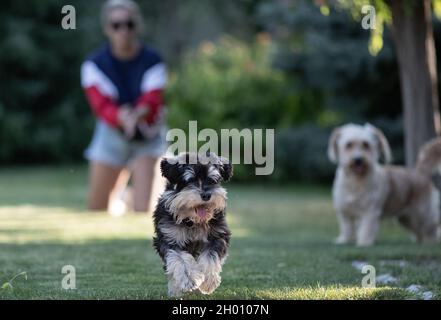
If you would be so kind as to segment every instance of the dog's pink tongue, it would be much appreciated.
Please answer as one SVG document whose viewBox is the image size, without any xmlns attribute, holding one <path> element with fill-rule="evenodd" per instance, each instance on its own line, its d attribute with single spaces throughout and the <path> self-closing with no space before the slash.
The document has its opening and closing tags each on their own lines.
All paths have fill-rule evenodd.
<svg viewBox="0 0 441 320">
<path fill-rule="evenodd" d="M 199 217 L 204 218 L 207 216 L 207 211 L 205 207 L 201 206 L 200 206 L 196 208 L 196 213 Z"/>
</svg>

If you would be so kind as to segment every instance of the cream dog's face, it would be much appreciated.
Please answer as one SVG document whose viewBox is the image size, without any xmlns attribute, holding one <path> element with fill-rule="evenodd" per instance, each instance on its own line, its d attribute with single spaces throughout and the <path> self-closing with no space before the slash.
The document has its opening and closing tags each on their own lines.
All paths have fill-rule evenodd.
<svg viewBox="0 0 441 320">
<path fill-rule="evenodd" d="M 391 154 L 389 145 L 384 135 L 380 130 L 369 124 L 365 124 L 364 126 L 352 124 L 347 124 L 337 128 L 333 132 L 329 141 L 328 150 L 328 155 L 331 161 L 340 165 L 347 173 L 359 176 L 364 176 L 370 172 L 374 164 L 378 163 L 382 154 L 386 163 L 390 162 L 391 158 Z"/>
</svg>

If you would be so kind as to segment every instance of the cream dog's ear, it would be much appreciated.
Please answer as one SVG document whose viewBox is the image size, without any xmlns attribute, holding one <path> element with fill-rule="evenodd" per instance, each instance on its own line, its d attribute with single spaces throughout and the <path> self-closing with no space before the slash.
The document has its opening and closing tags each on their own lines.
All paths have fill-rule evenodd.
<svg viewBox="0 0 441 320">
<path fill-rule="evenodd" d="M 333 130 L 329 139 L 328 145 L 328 149 L 327 151 L 329 160 L 334 163 L 338 163 L 338 139 L 340 138 L 341 134 L 341 127 L 338 127 Z"/>
<path fill-rule="evenodd" d="M 366 126 L 365 127 L 372 131 L 376 138 L 379 144 L 380 154 L 384 155 L 383 156 L 384 162 L 387 164 L 392 162 L 392 155 L 390 146 L 383 132 L 379 129 L 372 125 L 368 123 L 364 125 Z"/>
</svg>

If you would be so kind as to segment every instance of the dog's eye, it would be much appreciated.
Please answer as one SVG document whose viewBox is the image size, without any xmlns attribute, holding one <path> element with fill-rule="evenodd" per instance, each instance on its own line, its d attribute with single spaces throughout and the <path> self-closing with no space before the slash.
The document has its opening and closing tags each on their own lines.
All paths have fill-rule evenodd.
<svg viewBox="0 0 441 320">
<path fill-rule="evenodd" d="M 367 141 L 363 141 L 362 144 L 362 148 L 365 150 L 369 150 L 370 148 L 370 146 L 368 142 Z"/>
<path fill-rule="evenodd" d="M 217 181 L 211 178 L 208 178 L 206 181 L 207 184 L 209 185 L 213 185 L 217 183 Z"/>
<path fill-rule="evenodd" d="M 353 143 L 352 142 L 348 142 L 347 144 L 346 142 L 345 148 L 347 149 L 351 149 L 353 147 Z"/>
</svg>

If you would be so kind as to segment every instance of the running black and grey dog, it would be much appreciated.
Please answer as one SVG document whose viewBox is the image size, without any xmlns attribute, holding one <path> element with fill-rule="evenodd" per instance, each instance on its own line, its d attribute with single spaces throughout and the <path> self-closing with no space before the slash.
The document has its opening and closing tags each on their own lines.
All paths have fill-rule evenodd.
<svg viewBox="0 0 441 320">
<path fill-rule="evenodd" d="M 162 159 L 160 166 L 162 174 L 168 181 L 166 189 L 159 199 L 154 215 L 155 236 L 153 240 L 154 247 L 164 262 L 164 269 L 168 278 L 168 292 L 170 296 L 177 297 L 186 292 L 197 290 L 204 294 L 211 294 L 220 284 L 221 280 L 220 273 L 227 254 L 231 234 L 226 222 L 226 191 L 219 183 L 229 181 L 232 175 L 232 165 L 224 158 L 219 157 L 212 153 L 206 155 L 185 153 L 175 157 Z"/>
</svg>

